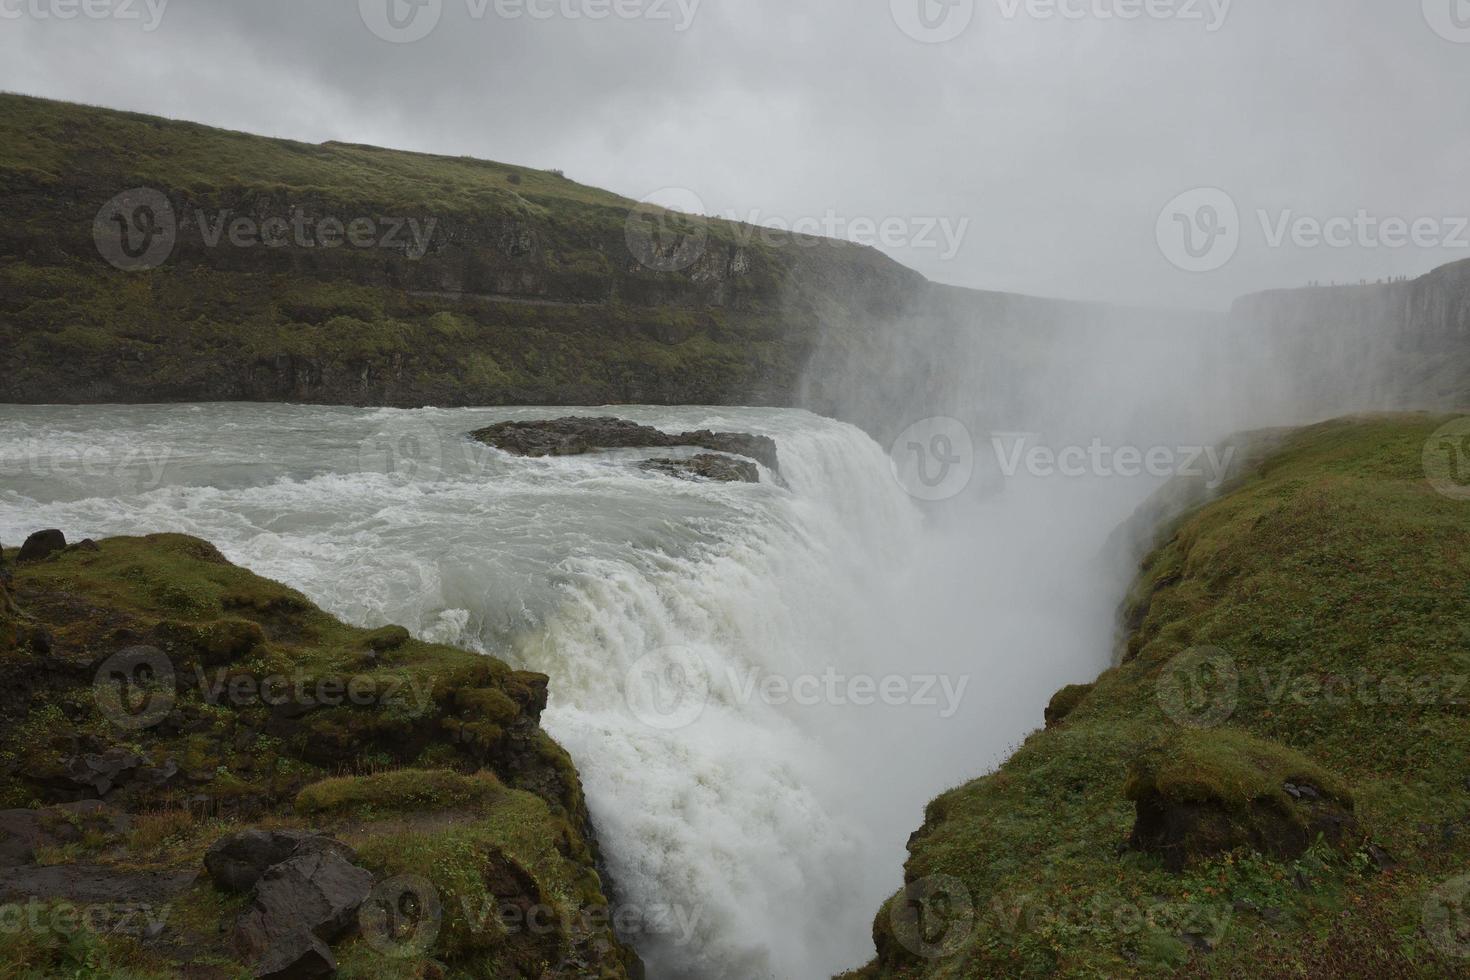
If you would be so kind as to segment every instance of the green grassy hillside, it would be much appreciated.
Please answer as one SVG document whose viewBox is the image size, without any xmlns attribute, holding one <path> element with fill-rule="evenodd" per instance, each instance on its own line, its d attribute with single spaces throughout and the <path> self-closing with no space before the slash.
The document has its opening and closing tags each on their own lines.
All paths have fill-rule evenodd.
<svg viewBox="0 0 1470 980">
<path fill-rule="evenodd" d="M 789 402 L 818 329 L 850 316 L 900 308 L 921 278 L 869 249 L 831 241 L 760 235 L 731 223 L 657 211 L 553 173 L 482 161 L 338 144 L 313 145 L 228 132 L 189 123 L 18 96 L 0 97 L 0 400 L 68 402 L 251 399 L 387 404 Z M 145 254 L 118 269 L 119 219 L 136 219 L 125 241 Z M 140 188 L 154 193 L 108 210 L 117 195 Z M 136 209 L 140 200 L 154 208 L 152 220 Z"/>
<path fill-rule="evenodd" d="M 1424 449 L 1445 418 L 1402 416 L 1335 421 L 1288 435 L 1232 493 L 1185 516 L 1145 563 L 1124 618 L 1132 627 L 1118 665 L 1090 687 L 1066 689 L 1052 704 L 1049 729 L 1034 735 L 997 772 L 934 799 L 910 847 L 903 890 L 874 919 L 880 958 L 855 977 L 952 978 L 1017 976 L 1470 977 L 1470 714 L 1470 502 L 1439 494 L 1426 479 Z"/>
</svg>

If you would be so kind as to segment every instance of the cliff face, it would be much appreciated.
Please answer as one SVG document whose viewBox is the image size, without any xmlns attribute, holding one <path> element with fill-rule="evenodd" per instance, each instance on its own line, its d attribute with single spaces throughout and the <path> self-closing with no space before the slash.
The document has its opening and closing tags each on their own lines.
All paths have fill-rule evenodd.
<svg viewBox="0 0 1470 980">
<path fill-rule="evenodd" d="M 1236 303 L 1231 315 L 1233 328 L 1262 344 L 1270 343 L 1295 376 L 1319 399 L 1332 400 L 1329 384 L 1341 391 L 1355 388 L 1371 396 L 1372 408 L 1425 408 L 1462 406 L 1470 401 L 1470 260 L 1445 266 L 1415 280 L 1396 283 L 1274 291 L 1246 297 Z M 1341 403 L 1340 410 L 1363 409 L 1369 405 Z"/>
<path fill-rule="evenodd" d="M 1026 423 L 1057 414 L 1045 393 L 1105 364 L 1131 363 L 1160 404 L 1179 404 L 1158 379 L 1207 373 L 1285 418 L 1324 417 L 1366 407 L 1434 407 L 1465 398 L 1470 386 L 1470 264 L 1447 267 L 1412 283 L 1271 293 L 1242 300 L 1232 316 L 1123 309 L 937 286 L 870 248 L 653 209 L 555 174 L 491 162 L 331 143 L 312 145 L 37 99 L 0 94 L 0 401 L 70 403 L 245 400 L 396 406 L 619 403 L 797 405 L 857 423 L 881 438 L 920 418 L 949 413 L 979 427 Z"/>
<path fill-rule="evenodd" d="M 899 309 L 924 281 L 873 250 L 833 241 L 776 235 L 739 225 L 651 209 L 550 173 L 486 162 L 335 144 L 309 146 L 148 117 L 0 95 L 0 193 L 6 217 L 0 245 L 0 400 L 19 402 L 258 400 L 401 405 L 543 403 L 789 403 L 816 334 L 850 313 Z"/>
</svg>

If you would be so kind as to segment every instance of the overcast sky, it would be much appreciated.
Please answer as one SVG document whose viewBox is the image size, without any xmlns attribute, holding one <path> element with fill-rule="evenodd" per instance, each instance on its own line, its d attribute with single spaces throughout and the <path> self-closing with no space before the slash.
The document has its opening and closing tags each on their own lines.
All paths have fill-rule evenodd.
<svg viewBox="0 0 1470 980">
<path fill-rule="evenodd" d="M 636 197 L 681 187 L 711 213 L 764 223 L 785 221 L 870 241 L 937 281 L 981 288 L 1149 305 L 1219 307 L 1254 289 L 1420 273 L 1470 254 L 1470 0 L 360 0 L 0 0 L 0 89 L 155 113 L 305 141 L 348 140 L 564 169 L 574 179 Z M 1343 248 L 1317 242 L 1301 217 L 1318 220 Z"/>
</svg>

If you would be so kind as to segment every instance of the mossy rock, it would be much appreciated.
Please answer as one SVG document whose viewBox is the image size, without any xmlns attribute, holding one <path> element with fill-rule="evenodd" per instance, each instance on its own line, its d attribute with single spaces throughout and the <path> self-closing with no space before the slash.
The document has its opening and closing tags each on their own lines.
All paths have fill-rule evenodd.
<svg viewBox="0 0 1470 980">
<path fill-rule="evenodd" d="M 1054 695 L 1044 712 L 1046 727 L 1050 728 L 1060 724 L 1076 709 L 1093 689 L 1095 684 L 1081 684 L 1064 687 Z"/>
<path fill-rule="evenodd" d="M 1135 850 L 1160 855 L 1169 869 L 1179 871 L 1194 862 L 1245 848 L 1285 861 L 1300 857 L 1319 836 L 1342 850 L 1358 843 L 1353 797 L 1342 781 L 1297 751 L 1234 729 L 1184 732 L 1163 745 L 1151 747 L 1134 762 L 1124 794 L 1136 805 L 1137 817 L 1129 842 Z"/>
<path fill-rule="evenodd" d="M 413 956 L 394 956 L 396 945 L 350 939 L 337 948 L 341 977 L 629 977 L 640 969 L 635 956 L 598 919 L 611 900 L 597 871 L 597 849 L 576 771 L 565 752 L 538 727 L 548 679 L 469 651 L 415 641 L 401 627 L 370 631 L 349 626 L 324 613 L 296 592 L 230 564 L 209 543 L 179 535 L 111 539 L 18 568 L 0 600 L 0 682 L 0 809 L 104 798 L 109 808 L 133 816 L 136 833 L 109 836 L 79 828 L 74 841 L 43 849 L 47 863 L 87 862 L 140 875 L 194 873 L 210 845 L 229 832 L 251 828 L 305 829 L 308 820 L 351 842 L 376 877 L 421 874 L 444 898 L 445 928 Z M 68 945 L 0 935 L 0 957 L 17 977 L 104 975 L 145 980 L 177 975 L 185 962 L 202 976 L 239 976 L 244 966 L 217 938 L 239 916 L 244 897 L 219 894 L 205 878 L 174 900 L 163 932 L 139 940 L 106 936 Z M 552 928 L 507 931 L 484 918 L 502 909 L 550 909 Z M 363 653 L 386 640 L 392 662 L 363 664 Z M 48 634 L 44 653 L 28 640 L 34 629 Z M 23 616 L 25 637 L 4 631 Z"/>
</svg>

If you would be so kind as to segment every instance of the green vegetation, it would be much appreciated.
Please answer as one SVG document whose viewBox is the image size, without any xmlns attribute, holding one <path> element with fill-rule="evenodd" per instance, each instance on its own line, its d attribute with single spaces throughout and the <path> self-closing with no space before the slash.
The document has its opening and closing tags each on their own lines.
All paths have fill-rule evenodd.
<svg viewBox="0 0 1470 980">
<path fill-rule="evenodd" d="M 31 809 L 44 834 L 30 860 L 80 877 L 102 873 L 125 878 L 123 889 L 152 887 L 150 875 L 201 871 L 204 853 L 219 838 L 245 828 L 318 830 L 347 843 L 380 884 L 409 874 L 424 882 L 441 907 L 442 920 L 422 944 L 372 935 L 348 936 L 336 949 L 343 977 L 626 977 L 638 967 L 600 915 L 609 904 L 576 771 L 566 753 L 538 728 L 548 678 L 514 670 L 493 658 L 414 640 L 400 627 L 360 630 L 326 615 L 297 592 L 230 564 L 207 542 L 177 534 L 77 545 L 45 560 L 16 565 L 0 606 L 0 675 L 8 679 L 0 705 L 0 807 Z M 191 976 L 233 978 L 246 972 L 227 942 L 220 941 L 248 902 L 203 876 L 150 905 L 168 916 L 159 936 L 114 930 L 0 929 L 0 977 L 166 977 L 188 962 Z M 547 929 L 515 928 L 506 911 L 543 910 Z M 75 813 L 57 804 L 96 796 L 99 777 L 107 806 Z M 38 915 L 76 915 L 76 905 L 42 895 Z"/>
<path fill-rule="evenodd" d="M 547 172 L 482 161 L 336 144 L 309 145 L 133 114 L 0 94 L 0 193 L 7 205 L 0 236 L 0 368 L 12 401 L 281 400 L 346 404 L 783 403 L 789 400 L 820 322 L 894 300 L 918 278 L 875 253 L 830 241 L 795 248 L 724 221 L 661 213 L 638 219 L 633 202 Z M 118 193 L 149 188 L 168 197 L 176 231 L 161 265 L 125 273 L 104 260 L 93 235 L 98 214 Z M 329 220 L 366 223 L 372 234 L 328 248 L 317 232 Z M 281 244 L 247 233 L 233 245 L 228 224 L 242 218 L 262 231 L 275 221 Z"/>
<path fill-rule="evenodd" d="M 1123 618 L 1137 626 L 1121 650 L 1123 661 L 1090 688 L 1065 691 L 1061 723 L 1034 735 L 996 772 L 934 799 L 911 845 L 905 880 L 913 884 L 874 919 L 880 958 L 856 976 L 955 978 L 985 976 L 1470 977 L 1470 948 L 1427 912 L 1437 888 L 1470 872 L 1470 513 L 1428 486 L 1420 462 L 1426 439 L 1445 419 L 1409 416 L 1342 420 L 1287 434 L 1232 492 L 1184 517 L 1146 562 Z M 1127 844 L 1148 811 L 1195 848 L 1172 871 L 1163 853 Z M 919 943 L 906 910 L 926 896 L 925 881 L 951 899 L 948 910 L 931 900 L 924 934 L 945 935 L 945 942 Z"/>
</svg>

